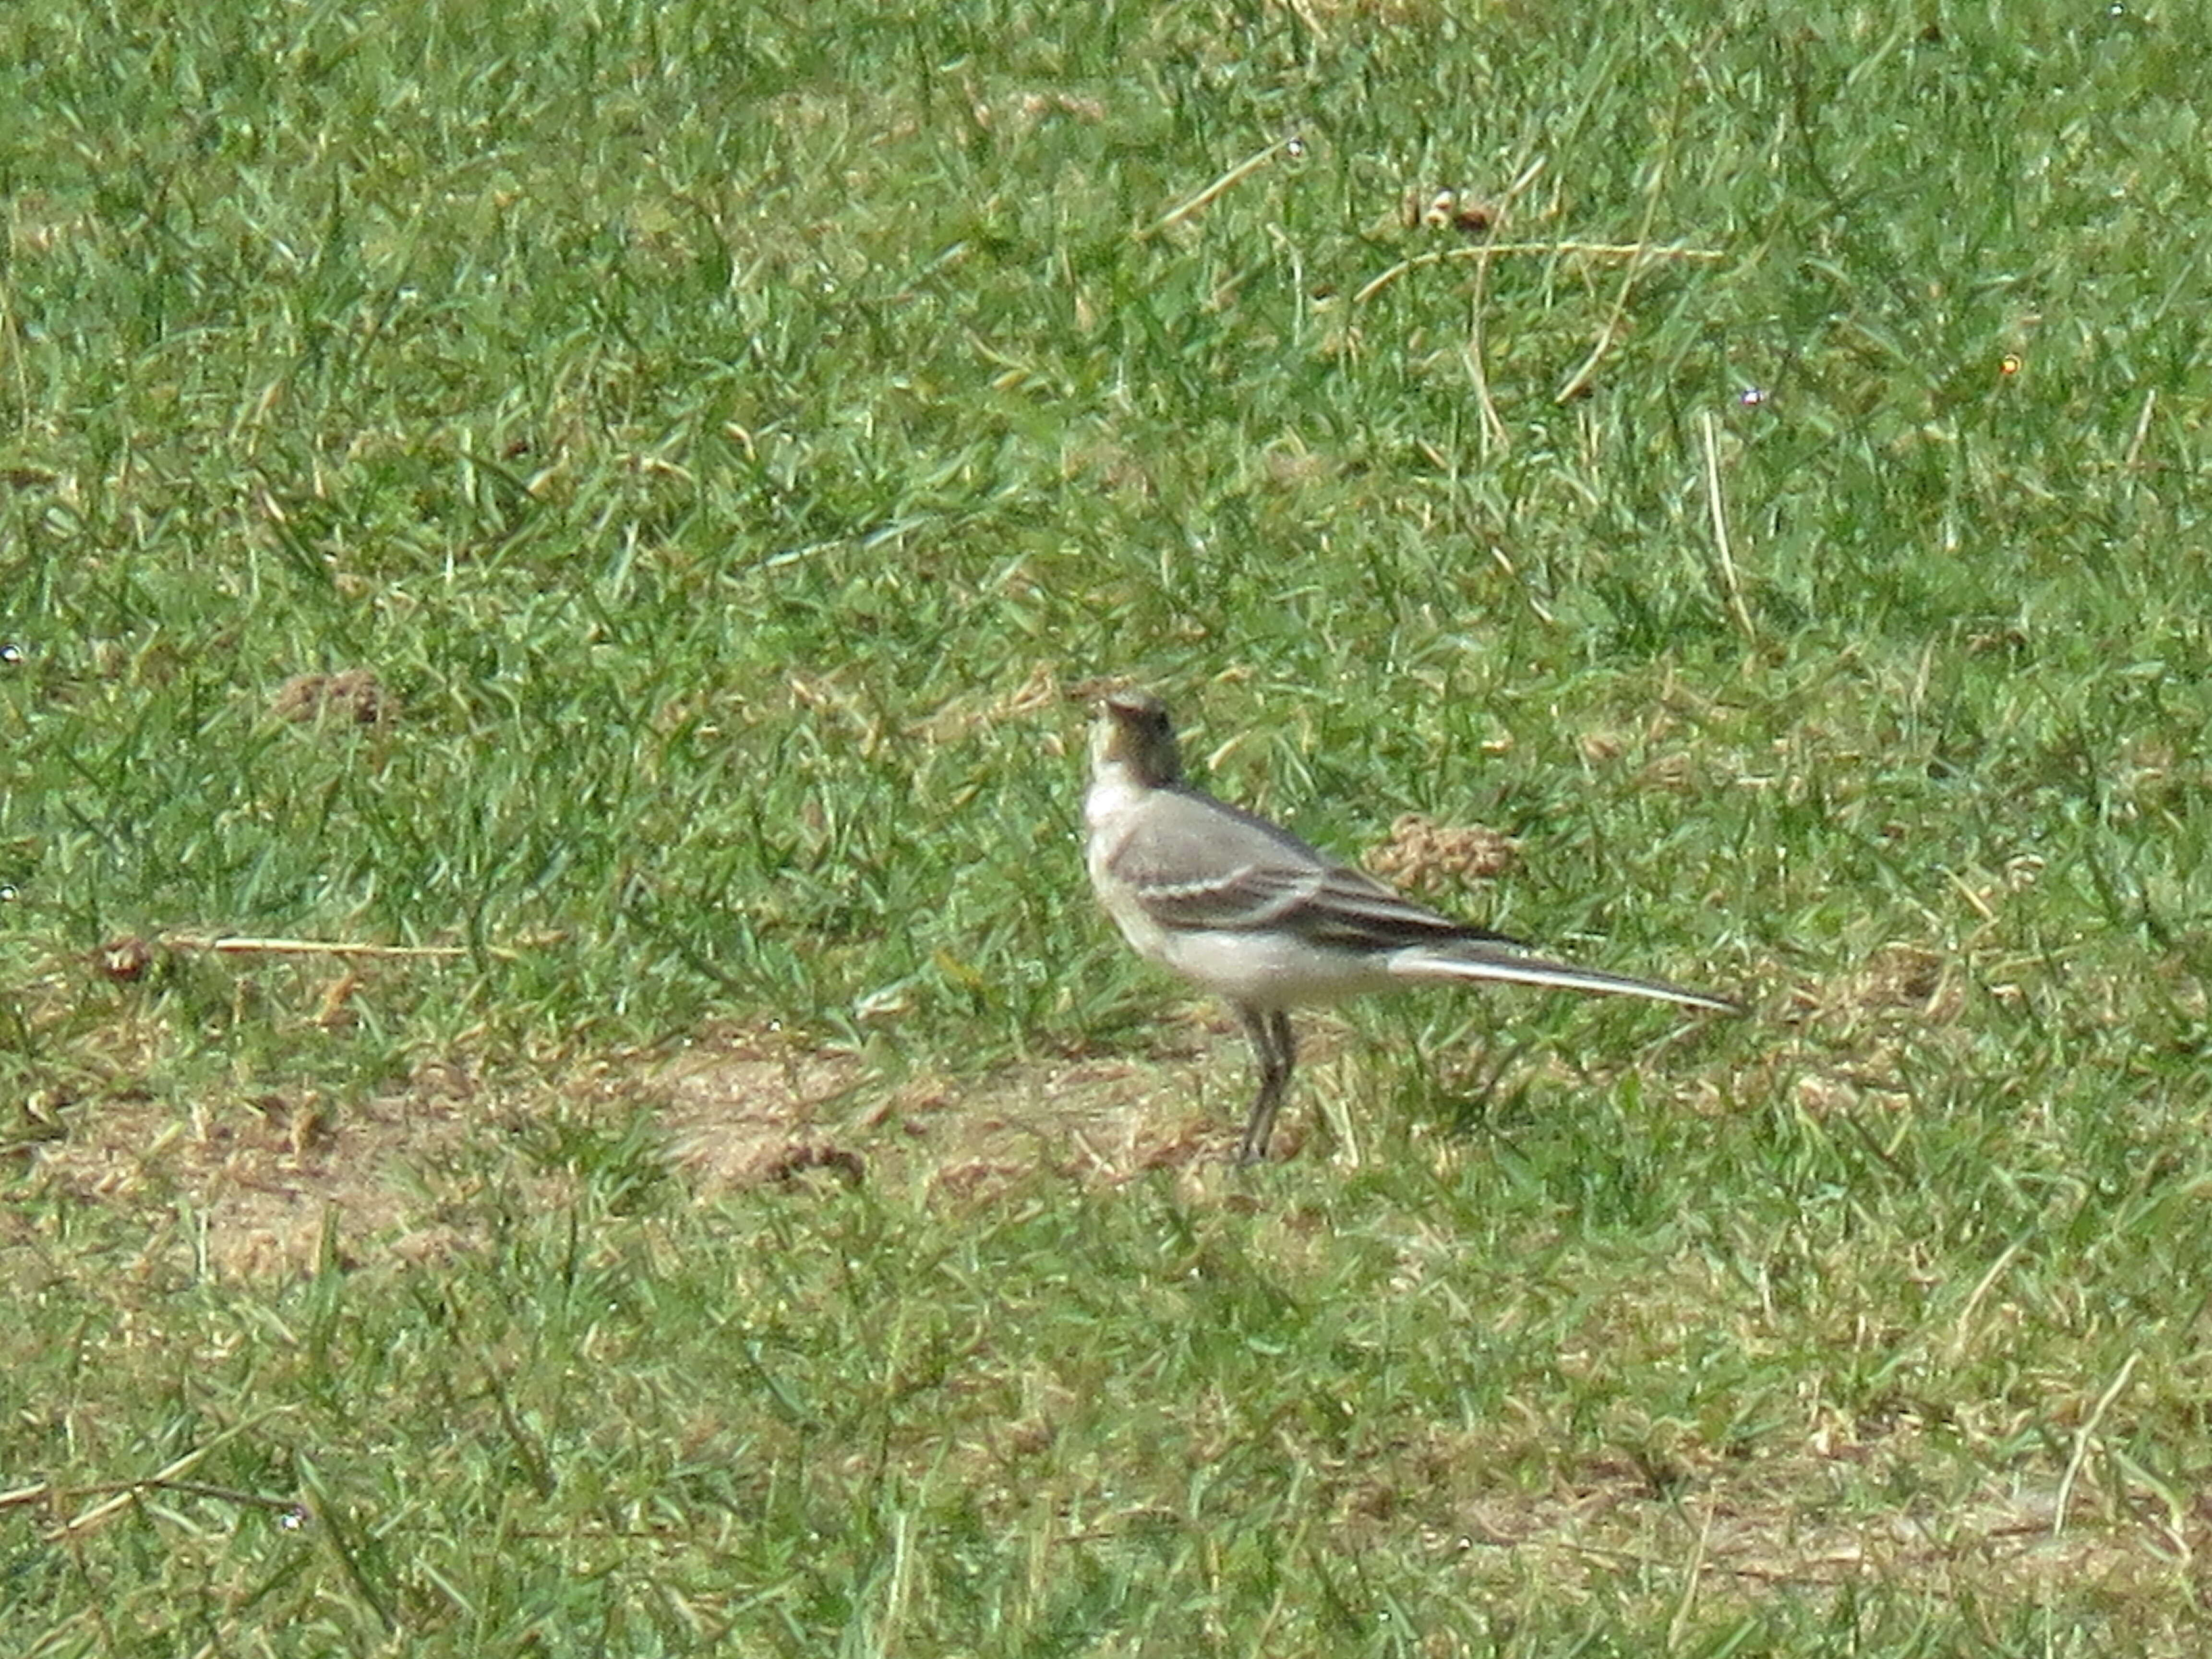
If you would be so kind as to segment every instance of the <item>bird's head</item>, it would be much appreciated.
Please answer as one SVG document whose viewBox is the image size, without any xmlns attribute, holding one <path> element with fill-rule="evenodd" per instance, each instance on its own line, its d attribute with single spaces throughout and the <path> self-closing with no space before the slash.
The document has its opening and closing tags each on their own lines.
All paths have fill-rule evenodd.
<svg viewBox="0 0 2212 1659">
<path fill-rule="evenodd" d="M 1128 688 L 1109 695 L 1100 702 L 1091 738 L 1094 772 L 1114 767 L 1125 769 L 1147 787 L 1163 787 L 1180 781 L 1182 769 L 1172 723 L 1165 704 L 1151 692 Z"/>
</svg>

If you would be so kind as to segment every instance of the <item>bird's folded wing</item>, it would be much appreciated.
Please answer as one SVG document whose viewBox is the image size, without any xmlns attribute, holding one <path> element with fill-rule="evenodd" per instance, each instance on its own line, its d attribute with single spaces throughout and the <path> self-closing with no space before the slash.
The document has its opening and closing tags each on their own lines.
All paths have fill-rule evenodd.
<svg viewBox="0 0 2212 1659">
<path fill-rule="evenodd" d="M 1146 800 L 1142 817 L 1109 860 L 1109 869 L 1152 920 L 1170 930 L 1278 931 L 1322 948 L 1386 952 L 1409 945 L 1477 940 L 1517 946 L 1521 942 L 1456 921 L 1402 897 L 1364 873 L 1332 862 L 1283 830 L 1206 796 L 1161 791 Z"/>
</svg>

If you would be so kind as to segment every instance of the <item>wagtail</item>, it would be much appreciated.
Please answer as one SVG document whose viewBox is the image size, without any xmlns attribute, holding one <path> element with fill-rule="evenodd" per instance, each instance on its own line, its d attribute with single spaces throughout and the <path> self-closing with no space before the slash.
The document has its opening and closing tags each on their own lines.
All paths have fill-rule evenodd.
<svg viewBox="0 0 2212 1659">
<path fill-rule="evenodd" d="M 1165 704 L 1143 690 L 1121 690 L 1102 702 L 1092 735 L 1092 775 L 1085 801 L 1088 871 L 1100 901 L 1134 950 L 1225 1000 L 1237 1015 L 1255 1049 L 1259 1082 L 1238 1153 L 1240 1164 L 1262 1159 L 1295 1064 L 1289 1009 L 1445 981 L 1492 981 L 1638 997 L 1735 1013 L 1741 1005 L 1723 995 L 1545 959 L 1520 940 L 1454 920 L 1401 896 L 1370 876 L 1328 858 L 1277 825 L 1212 797 L 1183 781 L 1176 738 Z"/>
</svg>

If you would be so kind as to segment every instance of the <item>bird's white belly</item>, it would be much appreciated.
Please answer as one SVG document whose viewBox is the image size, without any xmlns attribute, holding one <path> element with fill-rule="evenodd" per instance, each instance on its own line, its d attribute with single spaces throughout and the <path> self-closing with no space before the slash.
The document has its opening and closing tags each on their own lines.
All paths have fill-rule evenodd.
<svg viewBox="0 0 2212 1659">
<path fill-rule="evenodd" d="M 1144 797 L 1116 773 L 1094 781 L 1085 806 L 1090 832 L 1087 860 L 1095 889 L 1125 939 L 1140 956 L 1181 975 L 1204 991 L 1237 1004 L 1267 1011 L 1335 1001 L 1352 995 L 1399 987 L 1387 955 L 1324 949 L 1300 940 L 1292 931 L 1166 927 L 1148 911 L 1141 897 L 1114 876 L 1112 866 L 1125 841 L 1129 814 L 1142 808 Z"/>
<path fill-rule="evenodd" d="M 1211 993 L 1232 1002 L 1267 1010 L 1333 1002 L 1354 995 L 1397 988 L 1386 957 L 1316 947 L 1289 935 L 1265 932 L 1191 931 L 1160 935 L 1148 945 L 1124 928 L 1139 951 Z"/>
</svg>

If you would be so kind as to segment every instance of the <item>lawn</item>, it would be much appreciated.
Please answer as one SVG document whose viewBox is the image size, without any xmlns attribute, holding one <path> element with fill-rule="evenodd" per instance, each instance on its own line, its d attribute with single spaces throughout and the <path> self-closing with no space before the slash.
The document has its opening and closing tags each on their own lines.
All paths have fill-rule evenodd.
<svg viewBox="0 0 2212 1659">
<path fill-rule="evenodd" d="M 189 1 L 0 15 L 0 1645 L 11 1654 L 2195 1655 L 2212 1478 L 2212 56 L 2179 12 L 2135 5 L 1222 3 L 398 0 L 360 8 Z M 1595 965 L 1741 994 L 1745 1019 L 1534 993 L 1436 993 L 1316 1016 L 1272 1164 L 1229 1168 L 1250 1077 L 1235 1024 L 1126 951 L 1086 891 L 1079 835 L 1088 702 L 1131 680 L 1170 699 L 1205 782 L 1434 902 Z"/>
</svg>

